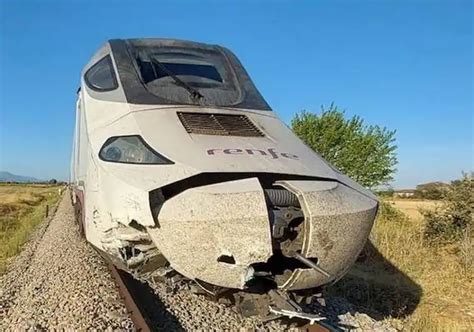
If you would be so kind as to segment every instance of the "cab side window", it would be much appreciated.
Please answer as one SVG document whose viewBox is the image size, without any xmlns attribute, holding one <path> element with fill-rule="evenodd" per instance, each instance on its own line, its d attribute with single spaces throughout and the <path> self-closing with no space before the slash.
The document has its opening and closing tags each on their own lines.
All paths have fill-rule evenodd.
<svg viewBox="0 0 474 332">
<path fill-rule="evenodd" d="M 112 62 L 110 55 L 107 55 L 90 68 L 86 73 L 84 78 L 87 86 L 93 90 L 101 92 L 110 91 L 116 89 L 118 85 Z"/>
</svg>

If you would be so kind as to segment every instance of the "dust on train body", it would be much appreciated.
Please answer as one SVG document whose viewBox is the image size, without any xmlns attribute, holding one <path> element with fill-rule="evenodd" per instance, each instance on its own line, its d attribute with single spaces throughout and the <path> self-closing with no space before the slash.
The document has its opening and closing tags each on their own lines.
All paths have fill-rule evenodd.
<svg viewBox="0 0 474 332">
<path fill-rule="evenodd" d="M 378 201 L 373 194 L 334 168 L 297 138 L 269 107 L 234 54 L 221 46 L 167 39 L 109 40 L 98 50 L 83 70 L 77 103 L 71 174 L 74 191 L 73 198 L 84 235 L 88 241 L 121 268 L 138 275 L 167 267 L 200 284 L 243 292 L 252 292 L 254 288 L 287 292 L 318 287 L 338 280 L 355 260 L 368 237 L 378 208 Z"/>
</svg>

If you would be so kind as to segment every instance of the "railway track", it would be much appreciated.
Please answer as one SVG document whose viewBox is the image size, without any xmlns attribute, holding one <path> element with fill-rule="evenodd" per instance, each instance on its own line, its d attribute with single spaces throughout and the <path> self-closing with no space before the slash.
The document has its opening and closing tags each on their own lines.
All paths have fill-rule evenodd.
<svg viewBox="0 0 474 332">
<path fill-rule="evenodd" d="M 150 301 L 150 294 L 144 289 L 146 287 L 127 273 L 117 269 L 114 265 L 107 261 L 108 266 L 118 288 L 121 296 L 137 331 L 144 332 L 156 331 L 160 322 L 156 321 L 147 314 L 147 312 L 153 311 L 153 301 Z M 307 324 L 300 327 L 301 331 L 312 332 L 332 332 L 337 330 L 322 322 L 315 322 L 312 324 Z"/>
<path fill-rule="evenodd" d="M 142 312 L 137 304 L 138 300 L 133 292 L 131 288 L 131 282 L 133 282 L 131 276 L 122 271 L 118 269 L 112 264 L 108 262 L 108 266 L 119 290 L 120 295 L 123 299 L 125 305 L 129 313 L 131 319 L 137 331 L 142 332 L 151 332 L 152 330 L 149 323 L 145 318 Z"/>
</svg>

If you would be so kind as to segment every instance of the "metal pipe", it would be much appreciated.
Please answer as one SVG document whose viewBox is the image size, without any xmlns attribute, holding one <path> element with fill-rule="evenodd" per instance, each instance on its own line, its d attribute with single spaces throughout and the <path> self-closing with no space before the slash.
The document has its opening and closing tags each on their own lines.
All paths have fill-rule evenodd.
<svg viewBox="0 0 474 332">
<path fill-rule="evenodd" d="M 295 253 L 294 256 L 297 259 L 301 262 L 312 268 L 329 278 L 332 276 L 326 271 L 320 267 L 315 263 L 309 259 L 303 256 L 299 253 Z"/>
</svg>

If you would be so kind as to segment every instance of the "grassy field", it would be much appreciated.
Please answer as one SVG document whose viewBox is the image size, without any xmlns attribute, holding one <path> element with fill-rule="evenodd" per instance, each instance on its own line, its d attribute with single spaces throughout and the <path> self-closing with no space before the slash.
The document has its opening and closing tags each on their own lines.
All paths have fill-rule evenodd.
<svg viewBox="0 0 474 332">
<path fill-rule="evenodd" d="M 371 235 L 370 240 L 359 260 L 342 280 L 328 289 L 328 293 L 347 297 L 350 301 L 363 307 L 370 316 L 391 321 L 394 326 L 404 330 L 415 331 L 474 331 L 474 298 L 473 267 L 464 265 L 459 253 L 461 248 L 455 245 L 430 245 L 424 241 L 423 234 L 425 224 L 419 208 L 432 209 L 437 203 L 430 201 L 393 200 L 387 202 L 379 215 Z M 472 242 L 469 242 L 469 255 L 473 254 Z"/>
<path fill-rule="evenodd" d="M 442 204 L 436 201 L 425 200 L 405 199 L 391 199 L 386 201 L 393 206 L 398 209 L 414 221 L 418 222 L 422 221 L 422 214 L 420 213 L 420 209 L 433 209 L 437 205 Z"/>
<path fill-rule="evenodd" d="M 8 259 L 16 255 L 21 249 L 21 247 L 26 241 L 34 229 L 44 218 L 46 209 L 46 205 L 52 206 L 59 200 L 58 186 L 42 185 L 0 184 L 0 273 L 4 273 Z"/>
</svg>

